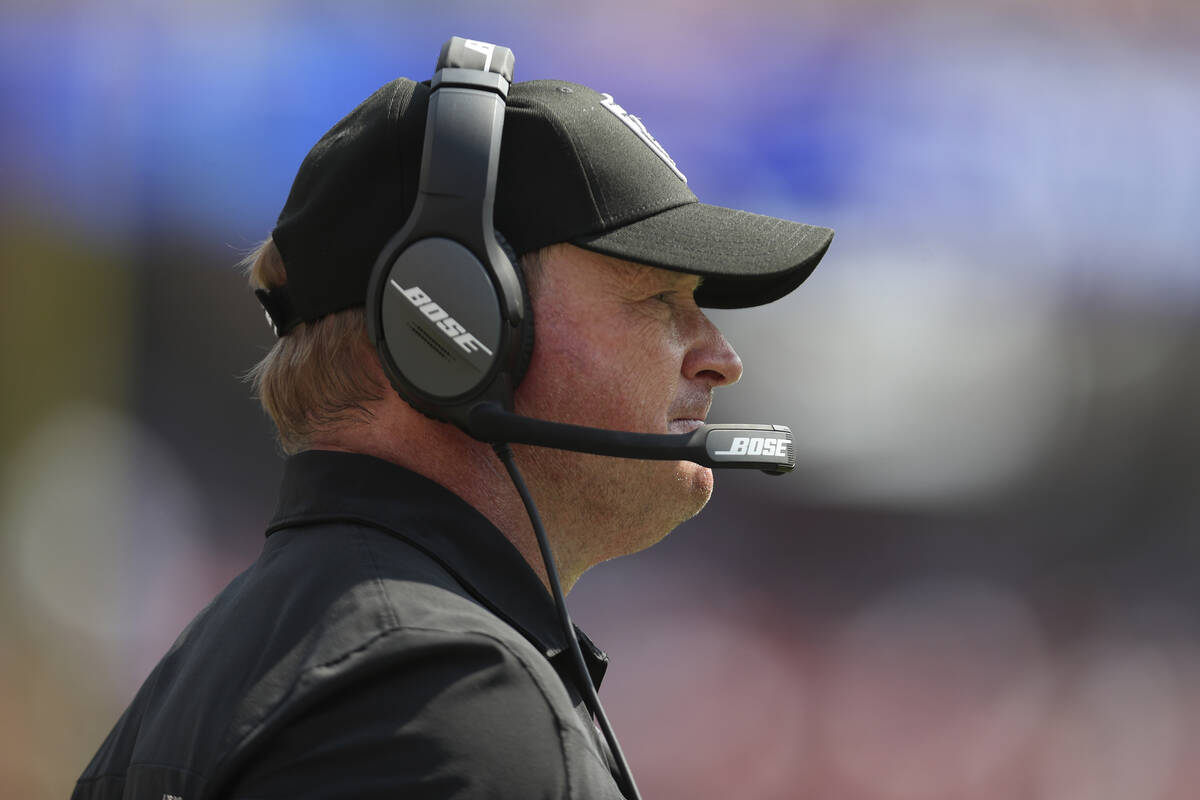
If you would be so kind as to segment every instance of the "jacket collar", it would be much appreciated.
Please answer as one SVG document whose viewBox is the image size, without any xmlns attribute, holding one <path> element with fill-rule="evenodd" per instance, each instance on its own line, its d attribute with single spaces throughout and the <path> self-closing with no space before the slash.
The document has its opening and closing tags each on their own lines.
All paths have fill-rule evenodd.
<svg viewBox="0 0 1200 800">
<path fill-rule="evenodd" d="M 488 519 L 458 496 L 428 478 L 386 461 L 361 454 L 315 450 L 302 452 L 286 459 L 278 507 L 266 531 L 267 537 L 283 528 L 339 521 L 357 522 L 377 527 L 423 551 L 450 573 L 475 599 L 521 633 L 558 667 L 570 663 L 566 638 L 551 597 L 537 575 L 513 545 Z M 607 668 L 608 657 L 576 627 L 587 668 L 597 688 Z"/>
</svg>

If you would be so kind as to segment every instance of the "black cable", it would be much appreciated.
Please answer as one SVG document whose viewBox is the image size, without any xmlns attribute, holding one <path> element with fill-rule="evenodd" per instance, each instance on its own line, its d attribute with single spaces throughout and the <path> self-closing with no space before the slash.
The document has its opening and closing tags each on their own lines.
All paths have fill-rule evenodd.
<svg viewBox="0 0 1200 800">
<path fill-rule="evenodd" d="M 562 592 L 555 563 L 540 516 L 514 460 L 511 449 L 507 443 L 493 443 L 493 448 L 505 467 L 522 500 L 534 529 L 556 607 L 580 682 L 584 701 L 600 728 L 611 751 L 624 785 L 621 790 L 628 800 L 641 800 L 636 784 L 611 726 L 601 704 L 585 662 Z"/>
</svg>

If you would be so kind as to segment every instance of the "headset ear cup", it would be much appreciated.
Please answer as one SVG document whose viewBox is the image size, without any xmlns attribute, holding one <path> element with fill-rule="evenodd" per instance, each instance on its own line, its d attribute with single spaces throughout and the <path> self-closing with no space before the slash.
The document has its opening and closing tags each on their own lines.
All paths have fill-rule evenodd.
<svg viewBox="0 0 1200 800">
<path fill-rule="evenodd" d="M 512 388 L 515 390 L 522 380 L 531 360 L 535 339 L 534 332 L 535 328 L 533 307 L 526 278 L 523 273 L 520 261 L 514 250 L 498 230 L 495 235 L 499 245 L 512 264 L 520 285 L 522 296 L 522 303 L 525 313 L 519 334 L 519 343 L 511 369 Z"/>
</svg>

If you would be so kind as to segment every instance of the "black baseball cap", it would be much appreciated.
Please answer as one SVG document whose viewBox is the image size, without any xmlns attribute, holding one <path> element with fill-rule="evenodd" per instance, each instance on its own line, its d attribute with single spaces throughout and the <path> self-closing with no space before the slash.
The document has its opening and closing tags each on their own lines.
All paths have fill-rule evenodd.
<svg viewBox="0 0 1200 800">
<path fill-rule="evenodd" d="M 700 306 L 720 308 L 748 307 L 771 302 L 796 288 L 814 269 L 830 245 L 833 230 L 700 203 L 676 164 L 636 117 L 624 110 L 610 95 L 564 81 L 542 80 L 512 84 L 506 106 L 494 215 L 495 226 L 519 256 L 559 241 L 638 263 L 704 276 L 695 298 Z M 382 247 L 405 222 L 416 200 L 430 85 L 400 78 L 380 88 L 324 135 L 303 160 L 272 236 L 287 269 L 290 300 L 299 322 L 364 304 L 370 274 Z"/>
</svg>

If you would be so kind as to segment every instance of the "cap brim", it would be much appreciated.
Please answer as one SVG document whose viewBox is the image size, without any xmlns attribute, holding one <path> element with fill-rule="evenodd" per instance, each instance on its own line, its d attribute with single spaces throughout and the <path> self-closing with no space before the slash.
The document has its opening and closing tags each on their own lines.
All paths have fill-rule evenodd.
<svg viewBox="0 0 1200 800">
<path fill-rule="evenodd" d="M 801 284 L 816 267 L 832 241 L 833 230 L 703 203 L 687 203 L 608 232 L 572 239 L 572 243 L 595 252 L 666 269 L 700 275 L 705 279 L 695 294 L 698 305 L 711 308 L 736 308 L 763 305 L 784 296 Z"/>
</svg>

